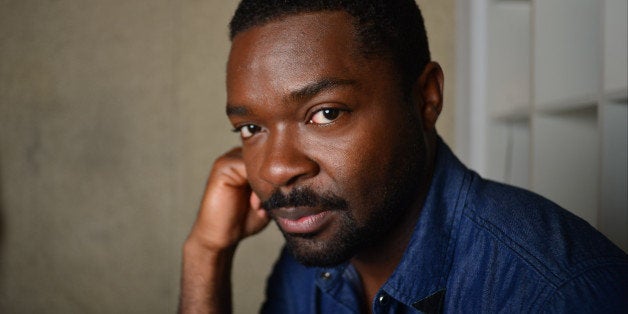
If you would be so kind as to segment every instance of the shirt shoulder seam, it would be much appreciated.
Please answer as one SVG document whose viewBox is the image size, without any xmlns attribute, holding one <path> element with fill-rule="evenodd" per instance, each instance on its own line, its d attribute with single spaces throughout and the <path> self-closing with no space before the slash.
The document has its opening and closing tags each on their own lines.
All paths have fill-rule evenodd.
<svg viewBox="0 0 628 314">
<path fill-rule="evenodd" d="M 498 242 L 504 245 L 510 249 L 510 251 L 517 255 L 521 261 L 522 261 L 532 269 L 548 283 L 553 288 L 557 288 L 563 280 L 560 276 L 551 271 L 549 268 L 545 267 L 543 262 L 537 258 L 517 242 L 499 228 L 489 221 L 475 215 L 469 215 L 468 211 L 474 213 L 476 212 L 465 203 L 465 210 L 462 214 L 475 224 L 479 228 L 487 232 Z"/>
</svg>

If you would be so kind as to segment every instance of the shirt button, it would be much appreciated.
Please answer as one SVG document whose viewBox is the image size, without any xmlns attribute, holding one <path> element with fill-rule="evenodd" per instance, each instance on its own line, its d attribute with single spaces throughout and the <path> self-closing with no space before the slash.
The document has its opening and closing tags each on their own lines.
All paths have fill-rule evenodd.
<svg viewBox="0 0 628 314">
<path fill-rule="evenodd" d="M 330 272 L 324 272 L 321 274 L 321 278 L 325 280 L 327 280 L 331 279 L 332 276 Z"/>
<path fill-rule="evenodd" d="M 385 294 L 383 294 L 378 297 L 378 302 L 382 305 L 386 305 L 389 301 L 389 297 Z"/>
</svg>

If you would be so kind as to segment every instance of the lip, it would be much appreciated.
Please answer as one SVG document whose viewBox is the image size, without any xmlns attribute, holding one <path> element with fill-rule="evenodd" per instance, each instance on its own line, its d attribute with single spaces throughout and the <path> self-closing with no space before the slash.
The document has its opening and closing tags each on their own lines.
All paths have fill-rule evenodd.
<svg viewBox="0 0 628 314">
<path fill-rule="evenodd" d="M 285 208 L 279 209 L 274 212 L 275 219 L 284 232 L 298 234 L 309 234 L 316 233 L 322 229 L 328 222 L 331 215 L 331 211 L 320 211 L 310 208 L 296 207 L 298 208 Z"/>
</svg>

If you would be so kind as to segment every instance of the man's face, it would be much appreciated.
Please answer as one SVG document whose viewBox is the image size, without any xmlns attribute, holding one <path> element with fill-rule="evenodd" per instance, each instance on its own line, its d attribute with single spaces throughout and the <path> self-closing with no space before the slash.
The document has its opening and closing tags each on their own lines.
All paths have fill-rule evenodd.
<svg viewBox="0 0 628 314">
<path fill-rule="evenodd" d="M 390 63 L 384 58 L 362 56 L 350 16 L 342 12 L 321 12 L 289 16 L 245 31 L 234 38 L 227 71 L 228 111 L 229 119 L 242 135 L 243 156 L 250 184 L 282 231 L 292 252 L 299 261 L 308 265 L 333 265 L 348 260 L 363 249 L 384 240 L 418 195 L 418 183 L 424 174 L 425 150 L 418 111 L 405 99 Z"/>
</svg>

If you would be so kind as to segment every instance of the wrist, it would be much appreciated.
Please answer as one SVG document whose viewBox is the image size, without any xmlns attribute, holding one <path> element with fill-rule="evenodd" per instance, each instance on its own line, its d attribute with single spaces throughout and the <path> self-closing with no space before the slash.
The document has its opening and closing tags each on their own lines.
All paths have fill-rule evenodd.
<svg viewBox="0 0 628 314">
<path fill-rule="evenodd" d="M 188 237 L 183 245 L 183 254 L 184 258 L 189 257 L 209 259 L 220 259 L 226 257 L 233 256 L 236 250 L 237 244 L 224 246 L 220 245 L 212 245 L 204 241 L 198 241 L 198 239 L 192 237 Z"/>
<path fill-rule="evenodd" d="M 192 238 L 188 238 L 183 245 L 183 251 L 181 285 L 181 292 L 179 309 L 179 313 L 203 313 L 207 312 L 212 313 L 225 313 L 230 312 L 231 306 L 231 270 L 236 247 L 217 248 L 209 247 Z"/>
</svg>

